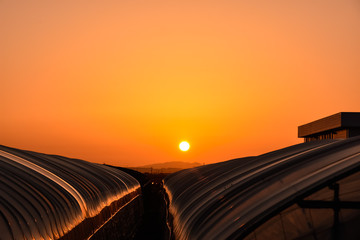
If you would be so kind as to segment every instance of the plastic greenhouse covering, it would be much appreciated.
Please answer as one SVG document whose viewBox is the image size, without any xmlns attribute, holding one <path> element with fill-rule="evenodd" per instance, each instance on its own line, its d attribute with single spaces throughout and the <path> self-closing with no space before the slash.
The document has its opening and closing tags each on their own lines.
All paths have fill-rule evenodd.
<svg viewBox="0 0 360 240">
<path fill-rule="evenodd" d="M 100 226 L 113 214 L 128 201 L 139 194 L 139 184 L 136 179 L 125 173 L 116 169 L 102 165 L 75 159 L 26 151 L 0 146 L 0 225 L 1 239 L 59 239 L 88 219 L 97 219 L 97 225 L 92 225 L 93 230 Z M 104 216 L 96 218 L 101 212 Z M 109 210 L 105 216 L 105 207 Z"/>
<path fill-rule="evenodd" d="M 176 239 L 273 239 L 360 239 L 360 202 L 360 137 L 343 140 L 331 140 L 315 141 L 296 145 L 255 157 L 242 158 L 181 171 L 170 175 L 164 179 L 164 184 L 169 200 L 169 211 L 172 216 L 173 231 Z"/>
</svg>

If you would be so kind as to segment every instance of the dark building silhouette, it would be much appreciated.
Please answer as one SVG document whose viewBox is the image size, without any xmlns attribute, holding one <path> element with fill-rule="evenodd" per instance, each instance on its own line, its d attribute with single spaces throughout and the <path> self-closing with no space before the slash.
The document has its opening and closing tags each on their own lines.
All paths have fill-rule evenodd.
<svg viewBox="0 0 360 240">
<path fill-rule="evenodd" d="M 312 122 L 311 122 L 298 127 L 298 138 L 304 138 L 304 142 L 326 139 L 344 139 L 360 135 L 360 112 L 341 112 Z"/>
</svg>

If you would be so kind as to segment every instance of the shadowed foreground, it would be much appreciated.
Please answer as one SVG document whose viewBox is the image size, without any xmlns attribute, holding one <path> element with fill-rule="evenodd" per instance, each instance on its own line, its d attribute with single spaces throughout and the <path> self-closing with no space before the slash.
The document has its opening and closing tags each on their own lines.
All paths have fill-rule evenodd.
<svg viewBox="0 0 360 240">
<path fill-rule="evenodd" d="M 147 174 L 150 180 L 143 188 L 144 210 L 144 215 L 142 224 L 139 229 L 138 233 L 135 237 L 136 240 L 141 240 L 145 239 L 152 240 L 165 240 L 169 239 L 170 235 L 170 231 L 167 225 L 166 217 L 167 215 L 167 211 L 166 204 L 164 198 L 164 190 L 162 185 L 162 181 L 165 175 L 166 174 Z"/>
<path fill-rule="evenodd" d="M 134 170 L 125 168 L 117 167 L 113 167 L 123 171 L 127 173 L 135 178 L 141 183 L 142 194 L 142 198 L 143 213 L 142 217 L 138 222 L 133 239 L 138 240 L 165 240 L 170 239 L 171 235 L 170 234 L 171 232 L 167 224 L 167 210 L 165 198 L 166 195 L 164 190 L 162 181 L 167 174 L 162 173 L 154 174 L 147 173 L 143 174 Z M 121 228 L 122 226 L 120 223 L 117 227 Z"/>
</svg>

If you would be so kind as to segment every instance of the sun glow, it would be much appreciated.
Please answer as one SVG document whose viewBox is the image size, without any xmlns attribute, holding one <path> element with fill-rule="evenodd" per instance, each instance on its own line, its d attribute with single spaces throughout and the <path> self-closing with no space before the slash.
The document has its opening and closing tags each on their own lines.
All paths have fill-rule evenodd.
<svg viewBox="0 0 360 240">
<path fill-rule="evenodd" d="M 188 151 L 190 147 L 190 144 L 186 141 L 182 141 L 179 145 L 180 150 L 183 151 Z"/>
</svg>

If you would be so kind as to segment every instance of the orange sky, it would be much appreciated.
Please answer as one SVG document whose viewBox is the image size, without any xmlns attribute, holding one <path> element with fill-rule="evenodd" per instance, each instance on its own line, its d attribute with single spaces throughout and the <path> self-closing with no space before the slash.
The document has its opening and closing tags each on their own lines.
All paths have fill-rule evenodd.
<svg viewBox="0 0 360 240">
<path fill-rule="evenodd" d="M 1 0 L 0 5 L 0 111 L 0 144 L 25 149 L 74 157 L 96 162 L 125 166 L 133 166 L 170 161 L 181 161 L 209 163 L 258 154 L 301 142 L 297 137 L 297 126 L 319 118 L 342 111 L 360 111 L 360 4 L 359 0 L 251 1 L 214 0 L 200 1 L 136 1 L 35 1 Z M 179 152 L 178 145 L 181 140 L 188 140 L 192 146 L 189 152 Z"/>
</svg>

